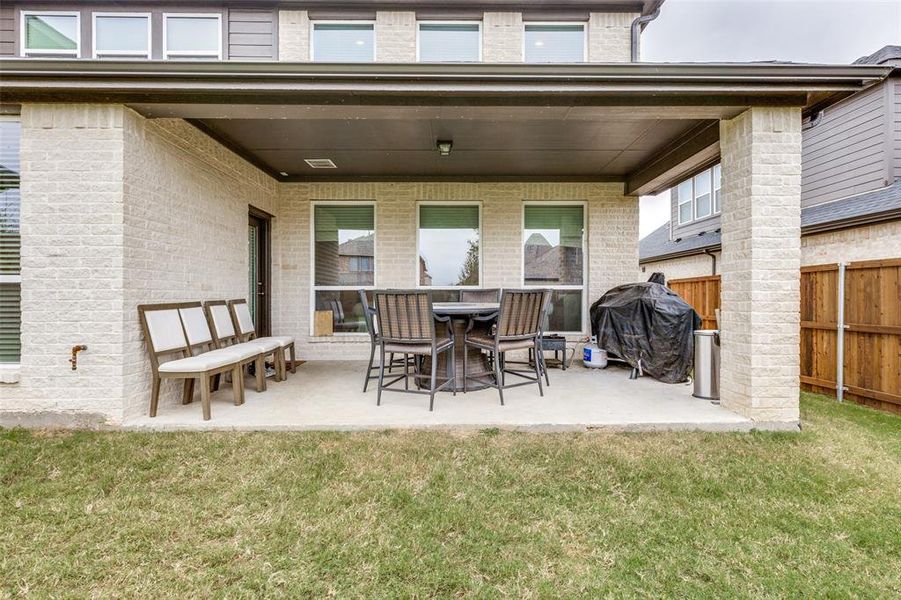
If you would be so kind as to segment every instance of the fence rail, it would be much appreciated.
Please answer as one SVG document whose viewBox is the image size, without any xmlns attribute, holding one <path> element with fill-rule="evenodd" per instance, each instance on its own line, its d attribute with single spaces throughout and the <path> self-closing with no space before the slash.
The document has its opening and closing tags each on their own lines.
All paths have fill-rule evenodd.
<svg viewBox="0 0 901 600">
<path fill-rule="evenodd" d="M 901 413 L 901 258 L 847 263 L 842 277 L 840 264 L 826 264 L 801 268 L 800 339 L 800 380 L 803 389 L 836 395 L 841 381 L 843 396 L 856 402 L 891 412 Z M 695 308 L 704 321 L 703 327 L 715 327 L 714 310 L 720 306 L 720 276 L 670 280 L 669 286 Z M 841 374 L 837 369 L 839 351 L 843 354 Z M 840 296 L 839 283 L 843 278 L 844 286 Z M 844 315 L 839 311 L 842 301 Z"/>
</svg>

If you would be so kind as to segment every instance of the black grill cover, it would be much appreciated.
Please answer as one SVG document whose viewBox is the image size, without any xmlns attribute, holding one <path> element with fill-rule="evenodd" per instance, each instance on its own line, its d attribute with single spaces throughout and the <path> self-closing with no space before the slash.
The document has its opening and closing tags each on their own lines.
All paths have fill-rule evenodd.
<svg viewBox="0 0 901 600">
<path fill-rule="evenodd" d="M 686 381 L 693 366 L 693 331 L 700 327 L 701 319 L 693 309 L 673 291 L 661 284 L 649 282 L 622 285 L 610 290 L 591 306 L 590 313 L 593 334 L 597 336 L 599 347 L 622 358 L 636 368 L 640 359 L 642 371 L 663 382 L 674 383 Z"/>
</svg>

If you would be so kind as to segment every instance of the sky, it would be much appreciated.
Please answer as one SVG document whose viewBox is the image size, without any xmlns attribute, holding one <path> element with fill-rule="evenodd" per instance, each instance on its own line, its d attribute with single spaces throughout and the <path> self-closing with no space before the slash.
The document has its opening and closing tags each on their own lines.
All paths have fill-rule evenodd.
<svg viewBox="0 0 901 600">
<path fill-rule="evenodd" d="M 849 63 L 886 45 L 901 45 L 901 0 L 665 0 L 659 18 L 647 26 L 641 39 L 641 60 L 648 62 L 740 62 L 773 60 L 815 63 Z M 640 235 L 644 237 L 669 219 L 669 192 L 656 196 L 642 197 Z"/>
</svg>

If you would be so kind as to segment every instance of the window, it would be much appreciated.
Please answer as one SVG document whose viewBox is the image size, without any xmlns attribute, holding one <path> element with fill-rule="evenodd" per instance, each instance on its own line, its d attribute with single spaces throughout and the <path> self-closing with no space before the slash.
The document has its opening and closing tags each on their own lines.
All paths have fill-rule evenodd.
<svg viewBox="0 0 901 600">
<path fill-rule="evenodd" d="M 317 22 L 312 25 L 312 56 L 314 62 L 373 62 L 375 58 L 374 41 L 374 27 L 372 23 L 327 23 Z"/>
<path fill-rule="evenodd" d="M 20 261 L 20 232 L 19 228 L 20 200 L 19 186 L 20 182 L 20 125 L 18 117 L 8 117 L 0 116 L 0 363 L 18 363 L 20 359 L 21 300 L 20 293 L 21 280 Z"/>
<path fill-rule="evenodd" d="M 375 251 L 374 205 L 370 203 L 344 203 L 340 204 L 314 204 L 313 233 L 314 310 L 332 312 L 333 330 L 336 334 L 349 333 L 366 333 L 366 328 L 363 308 L 357 291 L 362 288 L 372 288 L 375 283 L 374 257 Z"/>
<path fill-rule="evenodd" d="M 714 213 L 721 213 L 721 192 L 722 180 L 721 165 L 719 163 L 713 167 L 713 185 Z"/>
<path fill-rule="evenodd" d="M 418 233 L 417 237 L 418 257 L 418 284 L 423 287 L 454 288 L 479 286 L 481 281 L 480 240 L 480 207 L 478 203 L 469 202 L 450 205 L 423 203 L 418 208 Z"/>
<path fill-rule="evenodd" d="M 553 291 L 546 321 L 544 325 L 546 332 L 583 332 L 584 296 L 584 205 L 538 204 L 527 203 L 524 207 L 523 228 L 523 286 L 549 288 Z"/>
<path fill-rule="evenodd" d="M 29 12 L 23 11 L 21 29 L 22 33 L 22 54 L 27 56 L 36 55 L 45 55 L 78 57 L 80 50 L 80 21 L 78 13 L 70 12 Z"/>
<path fill-rule="evenodd" d="M 583 24 L 531 24 L 525 25 L 524 46 L 524 59 L 526 63 L 572 63 L 585 61 L 585 28 Z"/>
<path fill-rule="evenodd" d="M 675 190 L 678 208 L 678 220 L 680 224 L 688 223 L 692 220 L 693 208 L 692 209 L 693 191 L 692 180 L 690 179 L 679 184 Z"/>
<path fill-rule="evenodd" d="M 712 211 L 711 170 L 705 170 L 694 177 L 694 190 L 695 218 L 700 219 L 709 216 Z"/>
<path fill-rule="evenodd" d="M 418 61 L 423 62 L 476 62 L 481 60 L 481 36 L 479 23 L 420 23 L 418 27 Z"/>
<path fill-rule="evenodd" d="M 116 57 L 125 57 L 150 58 L 151 35 L 150 14 L 93 13 L 93 58 Z"/>
<path fill-rule="evenodd" d="M 163 55 L 165 59 L 181 59 L 186 60 L 209 59 L 222 59 L 222 50 L 221 17 L 217 14 L 200 14 L 179 13 L 175 14 L 163 14 Z"/>
</svg>

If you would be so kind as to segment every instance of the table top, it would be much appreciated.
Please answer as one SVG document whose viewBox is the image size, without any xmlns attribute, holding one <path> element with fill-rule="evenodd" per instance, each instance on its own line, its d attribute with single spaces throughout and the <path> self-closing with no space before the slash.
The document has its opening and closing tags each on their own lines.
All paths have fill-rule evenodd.
<svg viewBox="0 0 901 600">
<path fill-rule="evenodd" d="M 433 304 L 433 312 L 440 315 L 482 315 L 499 311 L 499 303 L 454 302 L 437 302 Z"/>
</svg>

